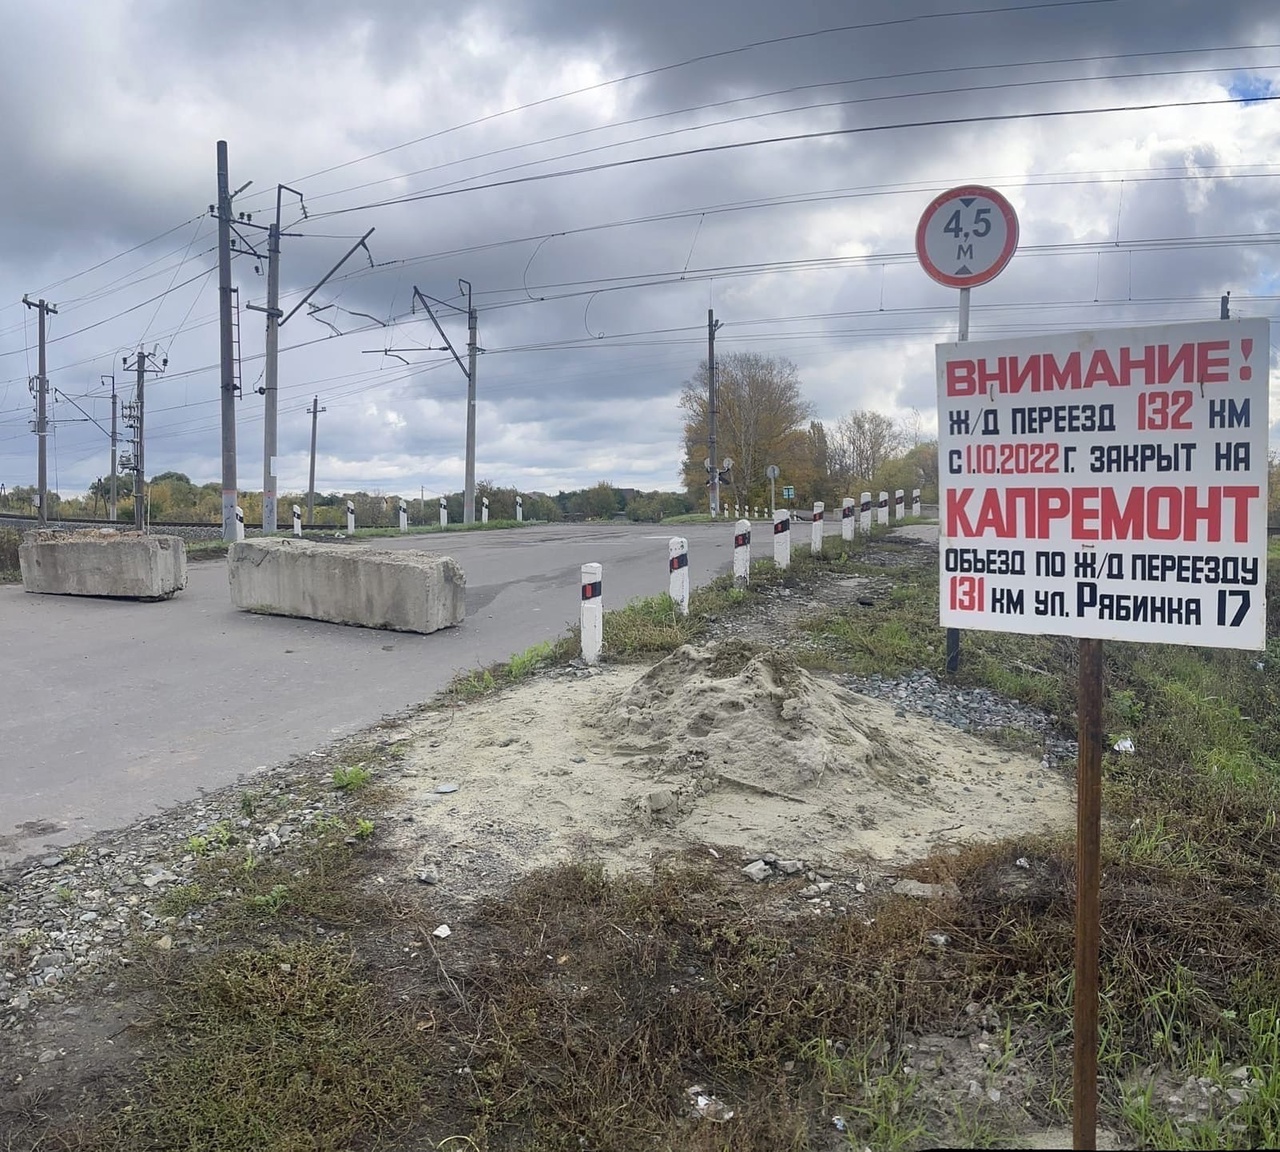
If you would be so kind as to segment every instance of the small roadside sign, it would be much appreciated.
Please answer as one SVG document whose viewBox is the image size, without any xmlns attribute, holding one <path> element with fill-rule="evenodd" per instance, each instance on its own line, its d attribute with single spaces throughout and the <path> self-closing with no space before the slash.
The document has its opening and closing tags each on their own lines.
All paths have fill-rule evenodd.
<svg viewBox="0 0 1280 1152">
<path fill-rule="evenodd" d="M 793 499 L 795 494 L 795 490 L 793 486 L 788 485 L 783 487 L 783 495 L 784 499 Z"/>
<path fill-rule="evenodd" d="M 923 269 L 935 281 L 954 288 L 967 288 L 986 283 L 996 277 L 1008 263 L 1018 245 L 1019 225 L 1013 206 L 998 192 L 982 185 L 966 185 L 946 191 L 934 199 L 921 216 L 916 233 L 916 252 Z"/>
</svg>

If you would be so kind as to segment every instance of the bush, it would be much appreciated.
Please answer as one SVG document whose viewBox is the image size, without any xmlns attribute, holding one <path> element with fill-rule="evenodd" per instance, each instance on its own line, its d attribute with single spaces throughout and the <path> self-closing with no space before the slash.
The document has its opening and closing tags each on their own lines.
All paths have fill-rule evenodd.
<svg viewBox="0 0 1280 1152">
<path fill-rule="evenodd" d="M 8 529 L 0 529 L 0 573 L 8 572 L 15 573 L 19 571 L 19 557 L 18 552 L 20 540 L 20 535 L 16 530 Z"/>
</svg>

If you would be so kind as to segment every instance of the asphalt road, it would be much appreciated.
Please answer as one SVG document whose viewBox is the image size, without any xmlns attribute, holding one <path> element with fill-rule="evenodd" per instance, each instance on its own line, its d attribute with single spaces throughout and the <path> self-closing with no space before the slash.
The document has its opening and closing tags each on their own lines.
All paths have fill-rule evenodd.
<svg viewBox="0 0 1280 1152">
<path fill-rule="evenodd" d="M 7 695 L 0 721 L 0 865 L 108 829 L 236 780 L 243 772 L 289 759 L 430 698 L 460 670 L 485 666 L 562 633 L 580 612 L 580 565 L 594 561 L 603 564 L 605 609 L 667 589 L 667 539 L 675 532 L 690 539 L 690 578 L 698 585 L 731 568 L 732 525 L 550 525 L 516 530 L 375 540 L 374 546 L 447 552 L 458 560 L 467 575 L 467 618 L 461 626 L 424 636 L 237 612 L 231 608 L 223 562 L 192 563 L 187 590 L 167 602 L 149 604 L 24 594 L 20 586 L 0 586 L 0 677 Z M 756 556 L 772 554 L 769 527 L 756 523 Z M 808 540 L 807 529 L 796 533 L 796 546 Z"/>
</svg>

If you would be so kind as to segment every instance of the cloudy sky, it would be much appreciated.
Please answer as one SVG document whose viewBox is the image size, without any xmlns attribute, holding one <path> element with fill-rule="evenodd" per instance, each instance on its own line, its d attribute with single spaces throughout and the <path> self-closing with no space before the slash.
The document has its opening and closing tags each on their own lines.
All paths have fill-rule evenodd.
<svg viewBox="0 0 1280 1152">
<path fill-rule="evenodd" d="M 976 181 L 1004 191 L 1021 218 L 1021 248 L 998 280 L 974 290 L 971 337 L 1214 318 L 1227 290 L 1237 316 L 1272 316 L 1280 299 L 1275 262 L 1280 234 L 1280 104 L 1258 99 L 1280 89 L 1280 6 L 1272 0 L 1063 0 L 477 0 L 462 6 L 403 0 L 198 4 L 182 0 L 82 0 L 36 5 L 1 0 L 0 96 L 6 115 L 0 178 L 0 483 L 33 484 L 37 470 L 28 379 L 36 373 L 36 315 L 22 295 L 50 300 L 48 376 L 56 393 L 49 484 L 74 495 L 108 470 L 108 438 L 75 407 L 107 424 L 111 374 L 124 398 L 133 388 L 121 362 L 141 345 L 169 364 L 147 387 L 147 473 L 178 469 L 201 483 L 221 476 L 215 227 L 216 140 L 227 140 L 236 210 L 268 223 L 282 182 L 304 196 L 285 195 L 281 303 L 288 311 L 370 227 L 369 255 L 359 251 L 280 332 L 280 490 L 305 489 L 312 395 L 320 397 L 318 487 L 429 495 L 462 487 L 466 382 L 412 295 L 464 305 L 458 280 L 470 281 L 479 315 L 478 478 L 549 492 L 594 483 L 676 488 L 681 454 L 678 393 L 706 353 L 707 308 L 722 321 L 716 348 L 782 355 L 795 362 L 816 415 L 829 421 L 856 407 L 934 419 L 933 343 L 955 337 L 957 293 L 928 280 L 913 256 L 914 226 L 937 192 Z M 232 262 L 240 303 L 243 397 L 236 410 L 240 488 L 262 487 L 262 346 L 266 264 L 245 253 Z M 464 351 L 465 316 L 442 307 L 445 332 Z M 262 230 L 243 229 L 265 252 Z"/>
</svg>

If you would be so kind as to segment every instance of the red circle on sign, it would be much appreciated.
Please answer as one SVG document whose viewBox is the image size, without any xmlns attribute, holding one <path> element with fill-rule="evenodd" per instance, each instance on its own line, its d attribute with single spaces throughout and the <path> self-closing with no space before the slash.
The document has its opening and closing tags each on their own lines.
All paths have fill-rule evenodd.
<svg viewBox="0 0 1280 1152">
<path fill-rule="evenodd" d="M 1012 205 L 998 192 L 986 186 L 967 185 L 951 189 L 937 196 L 923 212 L 917 227 L 915 239 L 916 253 L 922 267 L 932 279 L 949 287 L 962 288 L 977 286 L 991 281 L 1005 268 L 1017 247 L 1019 236 L 1018 220 Z M 928 254 L 926 244 L 926 232 L 933 218 L 945 207 L 963 198 L 979 198 L 989 200 L 1003 217 L 1006 233 L 1004 244 L 995 260 L 985 268 L 966 274 L 951 274 L 938 267 Z"/>
</svg>

